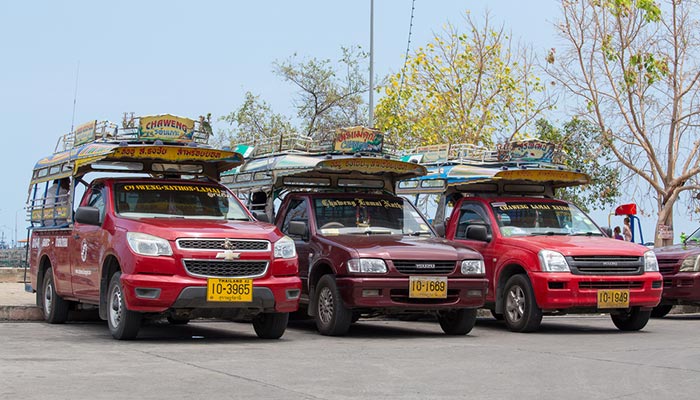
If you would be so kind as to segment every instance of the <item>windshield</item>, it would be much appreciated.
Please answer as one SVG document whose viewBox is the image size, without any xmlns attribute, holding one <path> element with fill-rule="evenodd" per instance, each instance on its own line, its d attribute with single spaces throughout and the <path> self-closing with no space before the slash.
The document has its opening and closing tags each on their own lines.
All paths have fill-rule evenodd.
<svg viewBox="0 0 700 400">
<path fill-rule="evenodd" d="M 120 183 L 115 185 L 115 205 L 117 213 L 125 217 L 144 218 L 169 218 L 210 219 L 249 220 L 248 215 L 238 200 L 228 191 L 220 187 L 198 183 L 156 184 Z"/>
<path fill-rule="evenodd" d="M 530 202 L 514 201 L 512 202 L 493 202 L 491 206 L 497 219 L 501 234 L 507 237 L 514 236 L 543 235 L 588 235 L 603 236 L 602 232 L 589 217 L 575 206 L 564 202 Z"/>
<path fill-rule="evenodd" d="M 420 235 L 432 236 L 433 234 L 427 223 L 409 201 L 402 198 L 383 198 L 359 195 L 355 197 L 333 197 L 315 198 L 314 203 L 314 211 L 316 219 L 317 227 L 322 235 L 367 234 L 389 234 Z"/>
</svg>

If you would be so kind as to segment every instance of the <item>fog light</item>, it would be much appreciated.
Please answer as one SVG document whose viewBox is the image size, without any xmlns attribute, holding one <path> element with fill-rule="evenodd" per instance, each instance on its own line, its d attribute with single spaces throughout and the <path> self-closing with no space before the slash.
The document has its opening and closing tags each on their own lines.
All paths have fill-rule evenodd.
<svg viewBox="0 0 700 400">
<path fill-rule="evenodd" d="M 482 295 L 482 291 L 480 290 L 468 290 L 467 292 L 467 296 L 470 297 L 481 297 Z"/>
<path fill-rule="evenodd" d="M 161 291 L 161 289 L 151 288 L 135 288 L 135 294 L 137 298 L 150 299 L 155 299 L 159 298 Z"/>
<path fill-rule="evenodd" d="M 363 289 L 362 292 L 362 296 L 365 297 L 378 297 L 380 294 L 380 290 L 378 289 Z"/>
<path fill-rule="evenodd" d="M 286 299 L 289 300 L 294 300 L 299 298 L 300 294 L 300 290 L 298 289 L 287 289 L 286 292 Z"/>
</svg>

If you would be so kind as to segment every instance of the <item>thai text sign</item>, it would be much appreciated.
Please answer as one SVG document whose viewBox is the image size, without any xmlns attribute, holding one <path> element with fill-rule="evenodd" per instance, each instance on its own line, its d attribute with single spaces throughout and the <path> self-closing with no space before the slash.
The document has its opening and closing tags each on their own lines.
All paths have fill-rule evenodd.
<svg viewBox="0 0 700 400">
<path fill-rule="evenodd" d="M 75 128 L 73 132 L 74 138 L 74 142 L 73 147 L 94 141 L 95 137 L 96 127 L 97 122 L 98 121 L 94 120 L 87 123 L 80 125 Z"/>
<path fill-rule="evenodd" d="M 402 174 L 409 173 L 414 173 L 422 175 L 422 167 L 416 164 L 387 159 L 377 158 L 348 158 L 344 159 L 340 159 L 326 160 L 319 163 L 317 168 L 324 170 L 337 171 L 343 171 L 352 170 L 368 174 L 387 173 L 398 173 Z"/>
<path fill-rule="evenodd" d="M 140 121 L 138 134 L 140 139 L 159 139 L 165 141 L 188 142 L 192 140 L 194 129 L 194 121 L 190 119 L 166 114 L 165 115 L 149 116 L 140 117 Z"/>
<path fill-rule="evenodd" d="M 198 161 L 211 161 L 225 159 L 236 154 L 234 153 L 222 150 L 171 146 L 130 146 L 126 147 L 119 147 L 114 150 L 113 156 L 108 157 L 111 159 L 116 158 L 124 158 L 145 159 L 152 158 L 173 161 L 183 161 L 187 160 Z"/>
<path fill-rule="evenodd" d="M 555 149 L 555 144 L 537 140 L 526 140 L 524 141 L 516 141 L 510 143 L 510 152 L 509 156 L 511 161 L 529 161 L 552 162 Z"/>
<path fill-rule="evenodd" d="M 334 151 L 344 152 L 344 153 L 367 152 L 382 152 L 383 142 L 383 134 L 375 130 L 360 126 L 355 127 L 338 129 L 334 144 Z"/>
</svg>

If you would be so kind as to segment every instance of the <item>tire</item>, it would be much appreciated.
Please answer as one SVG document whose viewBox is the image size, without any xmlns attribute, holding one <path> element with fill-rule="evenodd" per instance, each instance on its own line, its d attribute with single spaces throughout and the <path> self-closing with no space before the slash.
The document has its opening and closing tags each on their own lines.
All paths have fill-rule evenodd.
<svg viewBox="0 0 700 400">
<path fill-rule="evenodd" d="M 252 323 L 257 336 L 262 339 L 279 339 L 285 332 L 289 319 L 289 313 L 261 313 L 254 318 Z"/>
<path fill-rule="evenodd" d="M 41 288 L 37 295 L 42 312 L 45 321 L 51 324 L 61 324 L 67 322 L 70 306 L 70 302 L 65 300 L 57 294 L 54 281 L 52 268 L 50 266 L 45 272 Z"/>
<path fill-rule="evenodd" d="M 142 314 L 138 312 L 132 311 L 127 309 L 124 296 L 123 288 L 120 280 L 121 272 L 118 271 L 113 274 L 109 284 L 107 293 L 108 317 L 107 319 L 110 332 L 115 339 L 120 340 L 129 340 L 134 339 L 137 335 L 141 325 Z"/>
<path fill-rule="evenodd" d="M 509 330 L 516 332 L 530 332 L 535 331 L 539 328 L 542 318 L 542 310 L 537 306 L 532 286 L 526 275 L 522 274 L 518 274 L 513 276 L 506 282 L 503 301 L 504 307 L 504 321 Z"/>
<path fill-rule="evenodd" d="M 671 310 L 673 307 L 673 305 L 660 304 L 653 309 L 651 313 L 651 318 L 662 318 L 668 314 Z"/>
<path fill-rule="evenodd" d="M 503 314 L 499 313 L 496 312 L 494 308 L 492 308 L 488 310 L 490 311 L 490 312 L 493 317 L 494 318 L 499 321 L 503 321 L 504 319 L 504 318 Z"/>
<path fill-rule="evenodd" d="M 611 314 L 611 319 L 617 328 L 622 331 L 638 331 L 645 327 L 651 316 L 652 311 L 641 311 L 640 307 L 633 307 L 630 311 L 620 314 Z"/>
<path fill-rule="evenodd" d="M 352 313 L 344 304 L 333 275 L 324 275 L 319 281 L 316 287 L 314 303 L 316 307 L 315 320 L 318 331 L 323 335 L 334 336 L 338 336 L 345 335 L 348 331 L 352 321 Z"/>
<path fill-rule="evenodd" d="M 477 309 L 458 309 L 438 313 L 438 321 L 445 334 L 450 335 L 466 335 L 472 330 L 475 324 L 477 316 Z"/>
</svg>

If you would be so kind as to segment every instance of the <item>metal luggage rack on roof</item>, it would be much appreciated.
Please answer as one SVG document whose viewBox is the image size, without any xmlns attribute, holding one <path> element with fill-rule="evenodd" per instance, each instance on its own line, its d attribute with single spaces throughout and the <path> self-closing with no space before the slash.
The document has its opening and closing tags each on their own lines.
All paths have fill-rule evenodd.
<svg viewBox="0 0 700 400">
<path fill-rule="evenodd" d="M 156 142 L 161 139 L 145 137 L 141 134 L 141 119 L 157 117 L 159 116 L 135 116 L 131 113 L 125 113 L 121 126 L 116 123 L 107 120 L 101 121 L 94 120 L 77 127 L 70 132 L 59 137 L 54 152 L 66 151 L 87 143 L 98 142 L 112 143 L 125 142 L 132 144 L 147 144 Z M 169 142 L 169 144 L 181 145 L 193 143 L 207 145 L 212 132 L 209 116 L 200 116 L 198 120 L 191 120 L 194 128 L 190 137 Z M 184 118 L 171 116 L 165 113 L 164 118 L 172 117 L 178 120 L 185 120 Z M 179 123 L 177 120 L 172 122 Z"/>
<path fill-rule="evenodd" d="M 251 142 L 240 143 L 244 146 L 249 146 L 254 149 L 250 157 L 254 157 L 269 156 L 284 153 L 306 153 L 315 154 L 329 152 L 332 148 L 332 142 L 323 142 L 319 143 L 309 136 L 296 133 L 285 133 L 277 137 L 271 135 L 266 136 L 259 140 L 254 140 Z"/>
</svg>

